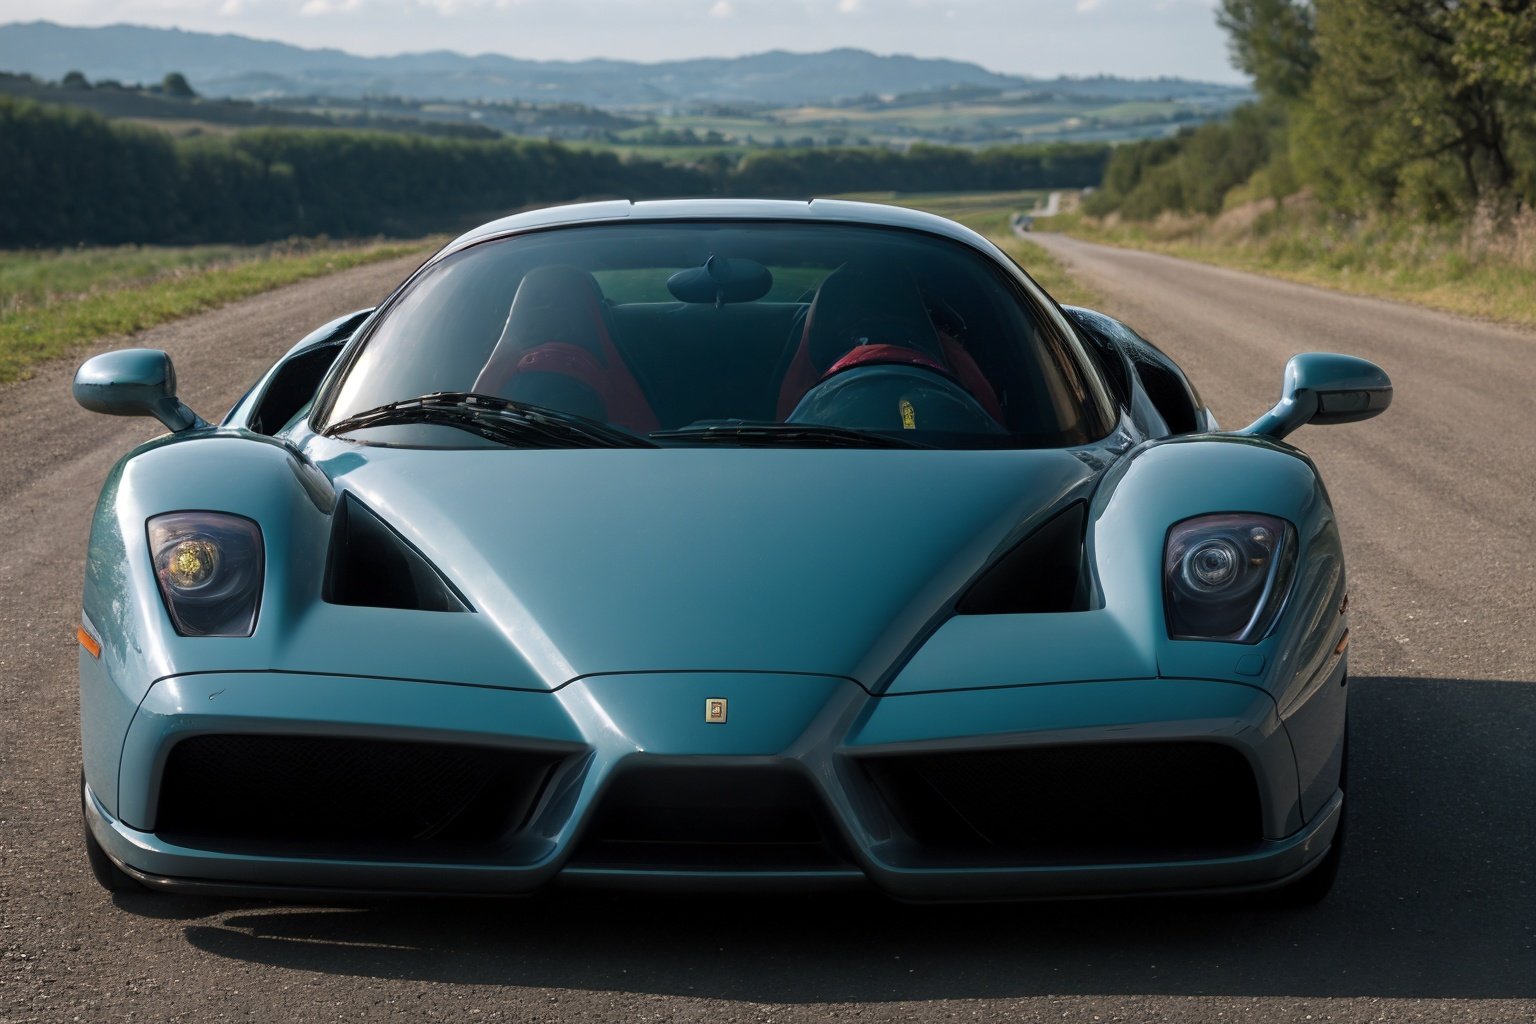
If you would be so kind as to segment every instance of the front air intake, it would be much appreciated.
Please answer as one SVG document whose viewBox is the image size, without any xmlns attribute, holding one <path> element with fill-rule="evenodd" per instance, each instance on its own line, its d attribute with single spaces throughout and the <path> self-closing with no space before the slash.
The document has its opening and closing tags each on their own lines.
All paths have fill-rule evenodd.
<svg viewBox="0 0 1536 1024">
<path fill-rule="evenodd" d="M 420 552 L 358 499 L 347 493 L 339 503 L 334 514 L 330 551 L 322 597 L 332 604 L 446 612 L 471 611 L 467 601 Z"/>
<path fill-rule="evenodd" d="M 863 766 L 892 813 L 924 855 L 953 863 L 1063 863 L 1178 860 L 1229 855 L 1254 848 L 1263 838 L 1260 798 L 1253 771 L 1244 756 L 1234 748 L 1211 742 L 1161 741 L 1108 743 L 895 755 L 863 759 Z"/>
<path fill-rule="evenodd" d="M 525 823 L 560 759 L 557 755 L 468 745 L 338 736 L 214 735 L 189 737 L 171 748 L 160 785 L 155 832 L 165 839 L 190 847 L 364 859 L 433 859 L 439 856 L 472 856 L 494 850 Z"/>
<path fill-rule="evenodd" d="M 1062 510 L 1003 555 L 974 582 L 957 603 L 957 613 L 964 615 L 987 614 L 1032 614 L 1083 611 L 1088 607 L 1084 552 L 1085 504 L 1079 501 Z"/>
</svg>

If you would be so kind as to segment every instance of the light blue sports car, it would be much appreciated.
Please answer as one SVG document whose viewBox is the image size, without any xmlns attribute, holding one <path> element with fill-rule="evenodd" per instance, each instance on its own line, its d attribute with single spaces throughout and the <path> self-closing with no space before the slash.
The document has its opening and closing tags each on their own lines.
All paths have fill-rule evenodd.
<svg viewBox="0 0 1536 1024">
<path fill-rule="evenodd" d="M 1280 403 L 1250 427 L 1222 432 L 1178 366 L 1121 322 L 1057 305 L 993 243 L 943 218 L 872 204 L 702 200 L 551 208 L 492 222 L 448 244 L 376 308 L 338 319 L 294 346 L 216 426 L 181 404 L 165 354 L 133 349 L 91 358 L 73 382 L 77 401 L 105 414 L 157 416 L 171 432 L 127 454 L 109 475 L 94 518 L 79 634 L 85 843 L 96 876 L 107 889 L 294 896 L 393 891 L 515 895 L 558 882 L 702 890 L 870 885 L 905 900 L 958 900 L 1264 890 L 1281 903 L 1317 900 L 1334 880 L 1343 839 L 1348 629 L 1340 532 L 1315 466 L 1284 439 L 1303 424 L 1359 421 L 1388 407 L 1392 385 L 1376 366 L 1344 355 L 1302 354 L 1287 365 Z"/>
</svg>

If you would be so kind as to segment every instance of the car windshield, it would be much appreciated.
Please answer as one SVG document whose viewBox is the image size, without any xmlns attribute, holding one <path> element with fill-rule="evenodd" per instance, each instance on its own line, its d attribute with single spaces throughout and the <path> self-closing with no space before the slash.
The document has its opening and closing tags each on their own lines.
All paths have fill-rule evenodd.
<svg viewBox="0 0 1536 1024">
<path fill-rule="evenodd" d="M 386 407 L 434 395 L 481 396 L 603 424 L 664 446 L 1057 447 L 1091 442 L 1109 431 L 1108 413 L 1074 342 L 994 260 L 960 243 L 915 231 L 847 225 L 740 222 L 637 222 L 547 230 L 478 243 L 427 268 L 386 308 L 340 376 L 321 415 L 326 428 L 366 439 L 453 445 L 473 442 L 464 431 L 420 425 L 448 407 L 442 399 L 409 405 L 407 426 Z"/>
</svg>

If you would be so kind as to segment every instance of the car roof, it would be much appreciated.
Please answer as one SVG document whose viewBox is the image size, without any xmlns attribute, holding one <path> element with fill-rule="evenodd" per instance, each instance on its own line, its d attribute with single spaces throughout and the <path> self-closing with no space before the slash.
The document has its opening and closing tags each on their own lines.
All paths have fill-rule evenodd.
<svg viewBox="0 0 1536 1024">
<path fill-rule="evenodd" d="M 940 235 L 968 244 L 1006 263 L 1006 257 L 984 236 L 949 219 L 920 211 L 886 204 L 817 198 L 809 201 L 713 198 L 648 201 L 614 200 L 547 207 L 526 211 L 483 224 L 456 238 L 436 254 L 434 260 L 486 239 L 528 231 L 557 227 L 618 222 L 722 220 L 798 221 L 899 227 Z"/>
</svg>

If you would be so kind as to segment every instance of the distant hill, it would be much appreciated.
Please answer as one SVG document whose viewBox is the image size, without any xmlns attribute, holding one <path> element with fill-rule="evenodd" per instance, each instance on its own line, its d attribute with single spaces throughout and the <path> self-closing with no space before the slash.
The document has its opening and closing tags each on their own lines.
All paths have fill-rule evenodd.
<svg viewBox="0 0 1536 1024">
<path fill-rule="evenodd" d="M 366 101 L 301 97 L 287 103 L 257 102 L 240 99 L 172 96 L 155 86 L 146 87 L 105 79 L 70 84 L 44 81 L 27 74 L 0 71 L 0 96 L 86 109 L 109 119 L 125 119 L 156 126 L 179 135 L 257 127 L 347 128 L 468 139 L 495 139 L 507 134 L 560 139 L 600 139 L 612 133 L 655 124 L 650 120 L 637 119 L 574 104 L 546 105 L 503 103 L 454 104 L 375 96 Z"/>
<path fill-rule="evenodd" d="M 1038 92 L 1129 101 L 1243 96 L 1246 89 L 1177 79 L 1135 80 L 1108 78 L 1039 80 L 1000 74 L 971 63 L 843 49 L 805 54 L 776 51 L 735 58 L 698 59 L 647 64 L 605 60 L 565 62 L 527 60 L 491 54 L 472 56 L 444 51 L 366 58 L 331 49 L 311 49 L 242 37 L 123 25 L 84 29 L 36 22 L 0 25 L 0 69 L 57 80 L 72 69 L 96 79 L 157 83 L 169 71 L 181 71 L 201 95 L 241 99 L 388 96 L 422 99 L 562 102 L 604 107 L 657 108 L 706 102 L 782 106 L 959 89 Z"/>
</svg>

